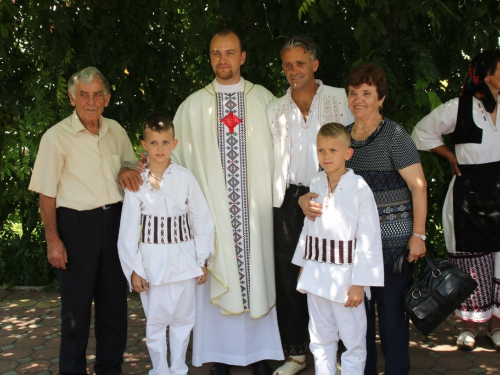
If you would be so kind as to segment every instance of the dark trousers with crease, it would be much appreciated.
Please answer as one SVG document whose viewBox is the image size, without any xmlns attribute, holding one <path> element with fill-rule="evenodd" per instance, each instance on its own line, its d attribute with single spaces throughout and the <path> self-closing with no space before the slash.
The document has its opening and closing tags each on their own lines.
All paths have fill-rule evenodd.
<svg viewBox="0 0 500 375">
<path fill-rule="evenodd" d="M 405 262 L 405 266 L 403 275 L 393 275 L 392 270 L 393 264 L 384 264 L 384 287 L 371 287 L 371 298 L 369 302 L 365 301 L 365 307 L 367 315 L 367 358 L 364 375 L 378 375 L 376 367 L 377 359 L 377 354 L 375 341 L 376 327 L 375 304 L 377 307 L 379 326 L 379 332 L 382 346 L 382 350 L 385 358 L 385 375 L 403 375 L 408 374 L 410 369 L 409 350 L 409 321 L 405 313 L 403 304 L 404 292 L 408 285 L 409 262 Z"/>
<path fill-rule="evenodd" d="M 101 208 L 85 211 L 78 211 L 61 207 L 57 209 L 57 224 L 60 237 L 66 248 L 68 256 L 67 270 L 59 270 L 61 298 L 62 305 L 61 314 L 61 337 L 59 366 L 60 374 L 86 374 L 86 350 L 90 331 L 92 302 L 95 302 L 95 319 L 94 326 L 96 342 L 96 359 L 94 370 L 96 374 L 114 375 L 120 372 L 126 345 L 127 329 L 127 287 L 118 256 L 117 243 L 122 204 L 118 202 L 105 211 Z"/>
<path fill-rule="evenodd" d="M 299 197 L 309 192 L 308 187 L 291 185 L 287 190 L 283 204 L 280 208 L 273 208 L 274 233 L 275 274 L 276 280 L 276 309 L 281 339 L 285 355 L 301 355 L 309 352 L 309 345 L 310 341 L 308 328 L 309 318 L 307 303 L 307 296 L 297 291 L 297 279 L 300 268 L 291 263 L 302 229 L 305 217 L 298 203 Z"/>
</svg>

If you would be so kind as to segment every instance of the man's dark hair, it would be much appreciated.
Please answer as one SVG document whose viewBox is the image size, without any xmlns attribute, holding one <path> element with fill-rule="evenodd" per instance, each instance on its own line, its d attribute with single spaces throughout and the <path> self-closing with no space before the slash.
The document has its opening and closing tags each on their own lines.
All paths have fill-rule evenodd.
<svg viewBox="0 0 500 375">
<path fill-rule="evenodd" d="M 317 52 L 315 43 L 312 38 L 302 35 L 298 35 L 300 36 L 295 36 L 287 40 L 283 46 L 280 51 L 280 58 L 282 58 L 285 51 L 293 49 L 299 47 L 303 47 L 304 51 L 309 53 L 310 55 L 311 62 L 315 60 Z"/>
</svg>

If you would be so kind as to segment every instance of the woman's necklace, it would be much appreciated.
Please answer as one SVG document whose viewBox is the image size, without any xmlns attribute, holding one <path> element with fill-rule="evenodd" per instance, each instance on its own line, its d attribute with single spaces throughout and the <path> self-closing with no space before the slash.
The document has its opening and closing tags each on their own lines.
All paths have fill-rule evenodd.
<svg viewBox="0 0 500 375">
<path fill-rule="evenodd" d="M 328 188 L 329 186 L 329 192 L 328 192 L 325 204 L 325 207 L 328 208 L 330 199 L 332 198 L 335 191 L 338 185 L 338 181 L 336 185 L 332 187 L 329 178 L 327 174 Z"/>
<path fill-rule="evenodd" d="M 147 174 L 159 182 L 163 181 L 162 180 L 157 178 L 150 172 Z"/>
<path fill-rule="evenodd" d="M 368 128 L 368 130 L 361 132 L 357 132 L 354 130 L 354 126 L 353 125 L 352 132 L 357 135 L 364 134 L 365 134 L 371 131 L 374 127 L 378 126 L 378 125 L 382 119 L 382 116 L 380 116 L 380 117 L 376 123 Z"/>
</svg>

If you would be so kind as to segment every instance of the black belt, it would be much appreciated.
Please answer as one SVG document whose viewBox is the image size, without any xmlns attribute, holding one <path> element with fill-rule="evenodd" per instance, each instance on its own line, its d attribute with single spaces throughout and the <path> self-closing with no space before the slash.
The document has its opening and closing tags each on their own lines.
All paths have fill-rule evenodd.
<svg viewBox="0 0 500 375">
<path fill-rule="evenodd" d="M 85 210 L 78 210 L 62 206 L 58 207 L 57 209 L 69 210 L 79 212 L 85 212 L 102 211 L 106 211 L 113 208 L 119 208 L 122 204 L 122 202 L 115 202 L 117 203 L 107 204 L 93 209 Z"/>
<path fill-rule="evenodd" d="M 299 192 L 300 195 L 303 195 L 308 193 L 310 188 L 301 184 L 290 184 L 288 188 L 287 189 L 288 192 L 293 194 L 295 192 Z"/>
<path fill-rule="evenodd" d="M 97 210 L 101 210 L 105 211 L 115 207 L 117 207 L 123 203 L 121 202 L 115 202 L 117 203 L 108 204 L 98 207 L 89 211 Z"/>
</svg>

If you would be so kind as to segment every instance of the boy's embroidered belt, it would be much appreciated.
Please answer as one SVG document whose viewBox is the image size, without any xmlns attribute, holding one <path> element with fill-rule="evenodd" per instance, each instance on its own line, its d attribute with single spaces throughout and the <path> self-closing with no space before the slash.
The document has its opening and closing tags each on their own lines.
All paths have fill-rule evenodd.
<svg viewBox="0 0 500 375">
<path fill-rule="evenodd" d="M 307 236 L 306 239 L 306 243 L 304 259 L 308 260 L 312 260 L 324 263 L 337 264 L 352 264 L 353 258 L 353 252 L 355 245 L 355 241 L 351 240 L 346 241 L 338 240 L 329 240 L 322 238 Z"/>
<path fill-rule="evenodd" d="M 141 222 L 142 226 L 141 233 L 141 242 L 151 244 L 172 244 L 184 242 L 191 240 L 193 236 L 191 232 L 187 214 L 174 217 L 169 217 L 145 215 L 141 215 Z"/>
</svg>

